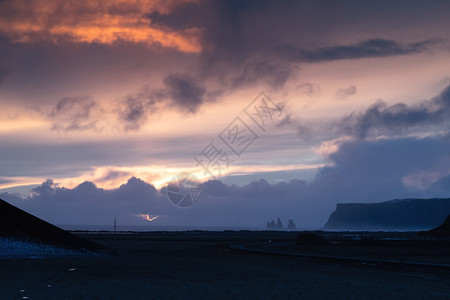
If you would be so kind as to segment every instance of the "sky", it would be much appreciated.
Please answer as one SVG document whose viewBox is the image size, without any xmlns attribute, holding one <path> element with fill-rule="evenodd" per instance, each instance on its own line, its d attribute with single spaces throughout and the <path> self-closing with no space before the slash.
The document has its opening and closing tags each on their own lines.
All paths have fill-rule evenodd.
<svg viewBox="0 0 450 300">
<path fill-rule="evenodd" d="M 96 1 L 2 0 L 0 6 L 0 198 L 55 224 L 112 224 L 114 218 L 127 225 L 264 227 L 267 221 L 280 217 L 285 224 L 291 218 L 301 228 L 321 228 L 338 203 L 368 203 L 404 198 L 450 197 L 450 25 L 448 1 L 209 1 L 196 0 L 170 1 L 146 0 Z M 194 175 L 201 183 L 201 194 L 189 208 L 173 205 L 168 193 L 177 174 Z"/>
</svg>

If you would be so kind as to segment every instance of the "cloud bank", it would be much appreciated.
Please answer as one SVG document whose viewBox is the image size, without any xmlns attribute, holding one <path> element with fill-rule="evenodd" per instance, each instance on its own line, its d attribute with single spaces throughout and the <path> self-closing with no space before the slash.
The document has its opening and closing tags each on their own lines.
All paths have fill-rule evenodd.
<svg viewBox="0 0 450 300">
<path fill-rule="evenodd" d="M 23 198 L 17 195 L 6 193 L 0 194 L 1 198 L 53 223 L 62 224 L 110 224 L 115 216 L 119 218 L 123 224 L 147 224 L 139 215 L 161 216 L 151 224 L 193 226 L 197 225 L 238 226 L 264 226 L 267 220 L 278 217 L 294 219 L 295 223 L 302 227 L 321 227 L 335 207 L 336 203 L 349 202 L 377 202 L 399 198 L 449 197 L 450 191 L 450 138 L 445 136 L 433 136 L 435 137 L 388 139 L 374 141 L 356 140 L 343 143 L 337 151 L 330 155 L 331 165 L 320 169 L 315 179 L 310 182 L 299 180 L 270 184 L 262 179 L 242 186 L 228 185 L 218 180 L 204 183 L 202 197 L 197 205 L 189 209 L 178 209 L 170 205 L 166 195 L 165 186 L 159 191 L 152 185 L 134 177 L 130 178 L 127 183 L 110 190 L 98 188 L 93 183 L 85 182 L 72 189 L 60 187 L 49 179 L 33 190 L 30 196 Z"/>
<path fill-rule="evenodd" d="M 393 105 L 389 105 L 383 101 L 379 101 L 375 103 L 366 110 L 359 113 L 353 113 L 344 118 L 341 122 L 337 124 L 341 131 L 347 134 L 360 138 L 364 138 L 370 135 L 374 136 L 391 133 L 404 133 L 411 129 L 416 129 L 420 126 L 419 131 L 429 129 L 450 130 L 450 86 L 447 86 L 439 95 L 429 100 L 422 101 L 415 105 L 409 105 L 402 103 L 398 103 Z"/>
<path fill-rule="evenodd" d="M 61 130 L 66 132 L 70 131 L 89 130 L 97 130 L 96 122 L 95 118 L 99 116 L 93 116 L 95 111 L 100 112 L 102 110 L 96 102 L 91 97 L 66 97 L 59 100 L 52 110 L 47 116 L 53 123 L 51 130 Z"/>
<path fill-rule="evenodd" d="M 371 58 L 404 55 L 423 52 L 429 49 L 429 47 L 437 42 L 436 40 L 428 40 L 411 43 L 406 45 L 402 45 L 393 40 L 379 39 L 370 39 L 359 42 L 355 44 L 334 46 L 316 48 L 311 50 L 296 49 L 292 46 L 285 46 L 280 49 L 283 55 L 292 60 L 315 63 L 329 61 L 351 59 Z"/>
</svg>

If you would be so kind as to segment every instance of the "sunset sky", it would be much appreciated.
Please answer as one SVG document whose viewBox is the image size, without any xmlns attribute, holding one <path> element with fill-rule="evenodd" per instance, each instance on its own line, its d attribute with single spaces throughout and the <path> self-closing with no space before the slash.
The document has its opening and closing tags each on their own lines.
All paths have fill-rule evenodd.
<svg viewBox="0 0 450 300">
<path fill-rule="evenodd" d="M 450 2 L 446 1 L 140 1 L 74 1 L 0 1 L 0 197 L 55 224 L 110 224 L 115 216 L 122 224 L 208 226 L 265 226 L 267 221 L 280 217 L 286 224 L 289 217 L 300 227 L 321 227 L 339 202 L 378 202 L 399 198 L 450 197 Z M 191 208 L 180 209 L 171 205 L 166 196 L 166 183 L 179 172 L 194 174 L 205 183 L 200 201 Z M 228 164 L 214 180 L 196 161 L 211 142 L 228 157 Z M 254 140 L 241 139 L 241 152 L 236 154 L 222 138 L 240 121 L 253 134 Z M 245 112 L 258 107 L 262 96 L 272 109 L 265 112 L 264 126 Z"/>
</svg>

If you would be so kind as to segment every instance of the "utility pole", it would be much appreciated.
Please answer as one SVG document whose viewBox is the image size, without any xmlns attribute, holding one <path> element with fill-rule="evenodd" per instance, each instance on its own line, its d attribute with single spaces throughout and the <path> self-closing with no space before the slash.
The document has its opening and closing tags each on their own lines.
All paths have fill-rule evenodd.
<svg viewBox="0 0 450 300">
<path fill-rule="evenodd" d="M 116 237 L 116 216 L 114 219 L 114 240 Z"/>
</svg>

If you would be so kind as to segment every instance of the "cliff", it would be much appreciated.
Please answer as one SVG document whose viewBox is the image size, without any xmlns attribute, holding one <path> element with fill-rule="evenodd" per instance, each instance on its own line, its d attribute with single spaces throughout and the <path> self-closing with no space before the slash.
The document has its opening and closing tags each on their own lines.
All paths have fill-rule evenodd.
<svg viewBox="0 0 450 300">
<path fill-rule="evenodd" d="M 419 232 L 419 235 L 424 236 L 438 236 L 449 237 L 450 235 L 450 215 L 448 215 L 443 224 L 442 223 L 439 227 L 429 230 L 430 231 L 425 231 Z"/>
<path fill-rule="evenodd" d="M 427 230 L 441 225 L 450 213 L 450 198 L 446 199 L 410 199 L 394 200 L 377 203 L 355 203 L 337 204 L 336 210 L 331 214 L 324 228 L 328 230 Z"/>
</svg>

